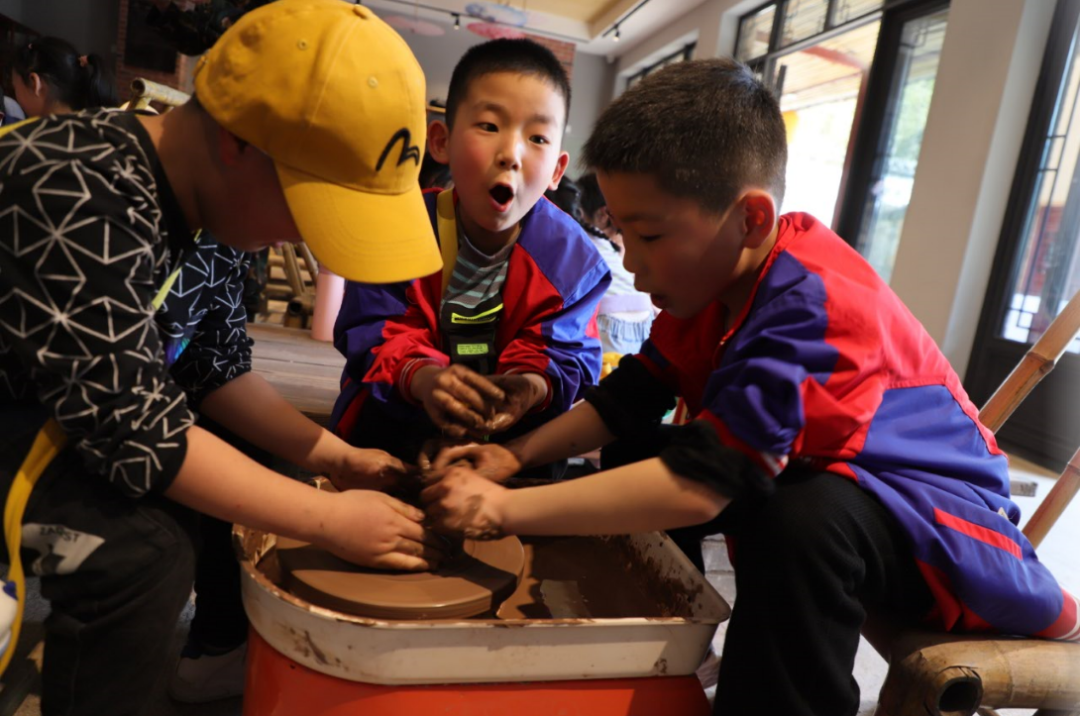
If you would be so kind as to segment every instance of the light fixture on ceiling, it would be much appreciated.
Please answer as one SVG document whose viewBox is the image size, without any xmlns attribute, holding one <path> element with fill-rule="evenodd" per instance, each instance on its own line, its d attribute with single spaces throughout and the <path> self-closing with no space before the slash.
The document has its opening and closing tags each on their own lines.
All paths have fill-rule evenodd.
<svg viewBox="0 0 1080 716">
<path fill-rule="evenodd" d="M 465 28 L 484 37 L 507 36 L 517 37 L 523 35 L 522 31 L 527 29 L 529 33 L 558 39 L 566 42 L 581 43 L 581 38 L 538 28 L 530 28 L 520 22 L 511 23 L 499 16 L 492 19 L 477 17 L 483 20 L 482 24 L 492 26 L 483 31 L 475 21 L 467 24 Z M 412 8 L 415 15 L 420 8 L 429 13 L 437 13 L 454 19 L 453 27 L 456 30 L 461 28 L 460 18 L 462 14 L 472 17 L 468 11 L 463 13 L 425 3 L 418 0 L 380 0 L 380 4 L 406 5 Z M 471 3 L 471 5 L 481 4 L 489 6 L 492 12 L 501 11 L 513 12 L 527 19 L 527 3 L 523 0 L 521 11 L 506 4 L 509 0 L 499 0 L 499 3 Z M 498 28 L 518 31 L 514 33 L 504 32 Z M 349 0 L 361 5 L 362 0 Z M 605 35 L 612 31 L 609 27 Z"/>
<path fill-rule="evenodd" d="M 640 0 L 637 4 L 632 7 L 629 11 L 619 17 L 616 22 L 601 34 L 602 38 L 610 34 L 613 42 L 619 42 L 621 39 L 621 25 L 639 10 L 650 2 L 650 0 Z"/>
</svg>

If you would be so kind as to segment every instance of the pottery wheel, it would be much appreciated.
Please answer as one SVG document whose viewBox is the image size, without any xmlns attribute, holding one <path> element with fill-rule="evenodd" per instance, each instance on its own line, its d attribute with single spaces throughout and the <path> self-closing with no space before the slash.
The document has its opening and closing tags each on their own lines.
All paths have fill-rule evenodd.
<svg viewBox="0 0 1080 716">
<path fill-rule="evenodd" d="M 277 538 L 277 551 L 285 587 L 294 594 L 316 605 L 364 617 L 392 620 L 428 619 L 462 619 L 494 611 L 517 587 L 524 565 L 524 550 L 518 538 L 512 536 L 494 541 L 465 540 L 461 554 L 434 571 L 417 573 L 380 571 L 354 565 L 310 544 L 281 537 Z"/>
</svg>

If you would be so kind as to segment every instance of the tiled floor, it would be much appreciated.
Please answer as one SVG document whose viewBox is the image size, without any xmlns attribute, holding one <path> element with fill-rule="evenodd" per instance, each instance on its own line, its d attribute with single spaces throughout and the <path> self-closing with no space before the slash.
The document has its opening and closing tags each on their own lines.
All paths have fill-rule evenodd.
<svg viewBox="0 0 1080 716">
<path fill-rule="evenodd" d="M 1040 548 L 1040 556 L 1064 585 L 1080 590 L 1080 560 L 1076 547 L 1080 542 L 1080 500 L 1076 500 L 1070 507 Z M 856 661 L 855 674 L 863 693 L 863 715 L 872 713 L 873 703 L 885 675 L 885 662 L 863 641 Z M 239 699 L 198 706 L 176 704 L 167 698 L 163 687 L 160 696 L 148 713 L 158 716 L 241 716 L 241 705 Z M 706 549 L 707 577 L 730 603 L 735 602 L 734 582 L 722 542 L 709 543 Z M 1014 460 L 1011 466 L 1015 477 L 1037 480 L 1038 484 L 1037 496 L 1033 498 L 1015 497 L 1026 518 L 1050 490 L 1053 481 L 1045 470 L 1020 460 Z M 41 622 L 48 610 L 39 597 L 28 607 L 26 631 L 40 635 Z M 17 711 L 17 716 L 40 716 L 39 698 L 36 693 L 31 695 Z M 191 615 L 190 608 L 182 617 L 173 651 L 177 652 Z M 722 624 L 714 642 L 717 651 L 721 651 L 724 631 Z M 1014 710 L 1000 712 L 1009 716 L 1025 716 L 1033 711 Z"/>
</svg>

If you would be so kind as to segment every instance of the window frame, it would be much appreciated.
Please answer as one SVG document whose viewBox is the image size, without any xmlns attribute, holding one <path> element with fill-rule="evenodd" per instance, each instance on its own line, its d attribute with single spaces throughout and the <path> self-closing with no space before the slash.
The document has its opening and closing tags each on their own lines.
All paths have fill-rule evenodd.
<svg viewBox="0 0 1080 716">
<path fill-rule="evenodd" d="M 787 8 L 792 0 L 769 0 L 742 14 L 738 19 L 736 37 L 734 47 L 737 54 L 742 38 L 744 20 L 775 5 L 774 19 L 767 51 L 763 54 L 750 58 L 734 58 L 752 67 L 764 60 L 773 60 L 776 56 L 790 53 L 807 46 L 811 46 L 833 35 L 873 20 L 875 16 L 880 16 L 894 8 L 910 4 L 918 0 L 885 0 L 881 6 L 840 23 L 833 22 L 837 5 L 842 0 L 825 0 L 827 6 L 823 30 L 819 32 L 786 45 L 780 45 Z"/>
<path fill-rule="evenodd" d="M 1072 55 L 1080 53 L 1077 25 L 1080 21 L 1080 0 L 1058 0 L 1051 28 L 1068 28 L 1068 33 L 1051 31 L 1043 57 L 996 249 L 964 383 L 974 402 L 982 405 L 1032 345 L 999 337 L 1012 298 L 1008 295 L 1022 266 L 1017 257 L 1024 243 L 1030 206 L 1043 162 L 1046 139 L 1052 128 L 1062 84 L 1066 81 Z M 1080 433 L 1080 417 L 1076 411 L 1060 410 L 1060 397 L 1080 382 L 1080 357 L 1066 352 L 1053 370 L 1021 405 L 999 433 L 999 440 L 1018 454 L 1055 469 L 1063 466 L 1075 449 Z M 1061 421 L 1050 418 L 1060 412 Z M 1071 211 L 1077 211 L 1080 206 L 1072 206 Z"/>
<path fill-rule="evenodd" d="M 625 89 L 632 87 L 635 83 L 649 74 L 664 66 L 668 63 L 681 55 L 681 61 L 687 61 L 693 58 L 693 54 L 697 45 L 697 40 L 689 42 L 677 50 L 661 58 L 635 73 L 626 77 L 625 85 Z"/>
</svg>

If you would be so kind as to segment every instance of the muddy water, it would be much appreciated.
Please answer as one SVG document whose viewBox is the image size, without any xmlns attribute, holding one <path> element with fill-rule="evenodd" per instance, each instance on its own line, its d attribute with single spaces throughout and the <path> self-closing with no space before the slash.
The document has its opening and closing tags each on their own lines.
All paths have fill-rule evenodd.
<svg viewBox="0 0 1080 716">
<path fill-rule="evenodd" d="M 503 603 L 496 615 L 502 619 L 601 618 L 653 617 L 672 616 L 672 609 L 664 603 L 663 598 L 641 574 L 645 568 L 622 539 L 603 540 L 590 537 L 554 537 L 550 538 L 523 538 L 526 560 L 522 581 L 514 594 Z"/>
<path fill-rule="evenodd" d="M 592 537 L 521 538 L 525 549 L 525 563 L 522 580 L 514 593 L 503 602 L 496 615 L 500 619 L 590 619 L 646 617 L 691 617 L 687 604 L 696 596 L 685 594 L 685 587 L 659 579 L 621 537 L 608 540 Z M 275 552 L 270 551 L 258 567 L 280 587 L 281 583 Z M 490 613 L 476 618 L 491 618 Z"/>
</svg>

